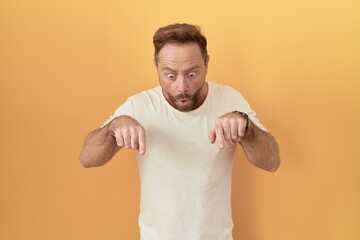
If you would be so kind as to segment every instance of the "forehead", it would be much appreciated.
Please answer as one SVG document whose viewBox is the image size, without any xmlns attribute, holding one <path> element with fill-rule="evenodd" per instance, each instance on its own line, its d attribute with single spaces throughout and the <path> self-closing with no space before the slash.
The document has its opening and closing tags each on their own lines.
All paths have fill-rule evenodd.
<svg viewBox="0 0 360 240">
<path fill-rule="evenodd" d="M 201 51 L 199 47 L 196 43 L 189 43 L 183 44 L 169 43 L 171 44 L 166 44 L 160 51 L 158 55 L 158 64 L 161 65 L 182 65 L 203 64 L 204 62 Z"/>
</svg>

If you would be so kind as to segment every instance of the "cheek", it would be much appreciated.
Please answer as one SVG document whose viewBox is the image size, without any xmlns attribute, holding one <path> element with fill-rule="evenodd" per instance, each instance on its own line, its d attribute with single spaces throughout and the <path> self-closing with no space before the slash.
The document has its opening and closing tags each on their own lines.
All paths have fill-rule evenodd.
<svg viewBox="0 0 360 240">
<path fill-rule="evenodd" d="M 169 84 L 169 81 L 163 77 L 160 76 L 159 79 L 160 85 L 164 88 L 168 88 Z"/>
<path fill-rule="evenodd" d="M 200 87 L 204 84 L 205 80 L 205 76 L 203 75 L 201 75 L 197 77 L 195 82 L 194 80 L 192 83 L 193 83 L 193 87 L 195 88 L 199 88 Z"/>
<path fill-rule="evenodd" d="M 172 82 L 165 79 L 164 81 L 164 79 L 160 79 L 160 84 L 164 92 L 169 93 L 167 94 L 172 94 L 174 92 L 175 86 Z"/>
</svg>

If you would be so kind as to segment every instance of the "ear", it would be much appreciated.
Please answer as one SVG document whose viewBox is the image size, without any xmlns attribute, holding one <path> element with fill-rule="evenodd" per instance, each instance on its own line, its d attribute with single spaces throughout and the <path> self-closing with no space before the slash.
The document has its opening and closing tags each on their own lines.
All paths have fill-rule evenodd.
<svg viewBox="0 0 360 240">
<path fill-rule="evenodd" d="M 205 70 L 206 74 L 208 70 L 208 65 L 210 58 L 210 57 L 208 54 L 205 60 Z"/>
</svg>

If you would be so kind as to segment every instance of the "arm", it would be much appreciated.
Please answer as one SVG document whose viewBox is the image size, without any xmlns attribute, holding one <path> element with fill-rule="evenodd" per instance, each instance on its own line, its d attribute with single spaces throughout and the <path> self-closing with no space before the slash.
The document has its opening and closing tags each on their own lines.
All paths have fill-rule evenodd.
<svg viewBox="0 0 360 240">
<path fill-rule="evenodd" d="M 239 142 L 242 146 L 248 159 L 252 164 L 269 172 L 275 172 L 279 166 L 280 162 L 278 145 L 272 135 L 267 132 L 262 130 L 249 120 L 248 130 L 245 133 L 246 120 L 244 117 L 236 113 L 227 113 L 216 120 L 214 129 L 210 132 L 209 137 L 211 143 L 217 141 L 220 148 L 224 148 L 225 141 L 229 147 L 232 148 Z"/>
<path fill-rule="evenodd" d="M 269 133 L 260 129 L 259 127 L 254 124 L 249 120 L 249 128 L 244 135 L 240 138 L 239 142 L 242 146 L 247 157 L 250 162 L 254 165 L 270 172 L 275 172 L 278 168 L 280 164 L 279 150 L 278 145 L 273 136 Z"/>
<path fill-rule="evenodd" d="M 145 130 L 136 120 L 128 116 L 119 116 L 103 127 L 93 131 L 86 137 L 80 156 L 80 161 L 83 167 L 94 167 L 103 165 L 106 163 L 123 147 L 139 150 L 140 154 L 145 154 Z"/>
</svg>

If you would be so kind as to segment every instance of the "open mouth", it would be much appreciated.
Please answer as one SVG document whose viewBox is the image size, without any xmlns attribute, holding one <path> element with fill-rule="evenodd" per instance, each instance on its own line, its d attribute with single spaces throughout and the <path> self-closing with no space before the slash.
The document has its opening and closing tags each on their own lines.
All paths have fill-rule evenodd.
<svg viewBox="0 0 360 240">
<path fill-rule="evenodd" d="M 178 100 L 182 103 L 185 103 L 190 101 L 190 99 L 180 99 Z"/>
</svg>

